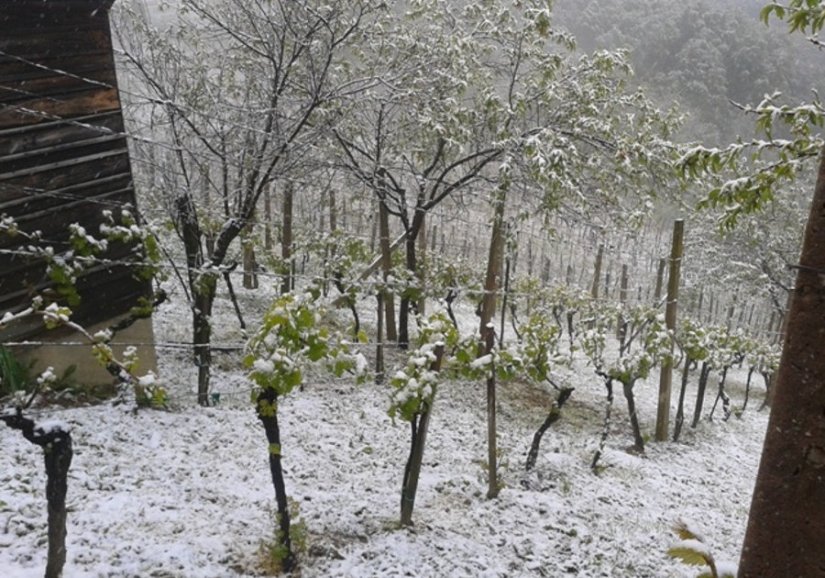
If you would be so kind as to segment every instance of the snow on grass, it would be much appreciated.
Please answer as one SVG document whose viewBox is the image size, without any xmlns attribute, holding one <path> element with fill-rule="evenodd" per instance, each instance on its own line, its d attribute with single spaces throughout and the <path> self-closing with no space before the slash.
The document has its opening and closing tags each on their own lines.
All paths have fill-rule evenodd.
<svg viewBox="0 0 825 578">
<path fill-rule="evenodd" d="M 643 457 L 626 451 L 633 442 L 622 397 L 616 396 L 611 433 L 598 476 L 589 467 L 602 427 L 605 393 L 601 381 L 584 365 L 568 376 L 576 391 L 543 441 L 536 468 L 528 474 L 522 468 L 531 439 L 554 399 L 553 392 L 519 383 L 500 385 L 499 442 L 504 488 L 497 499 L 486 500 L 486 432 L 484 387 L 481 383 L 449 382 L 438 388 L 411 529 L 398 529 L 401 479 L 409 448 L 409 424 L 388 419 L 389 385 L 355 385 L 345 380 L 308 379 L 306 389 L 282 400 L 280 411 L 286 484 L 308 531 L 307 551 L 301 556 L 301 577 L 358 576 L 485 576 L 688 577 L 696 571 L 665 555 L 675 539 L 671 529 L 677 518 L 695 520 L 715 558 L 737 559 L 768 414 L 756 412 L 760 399 L 739 419 L 703 421 L 695 431 L 687 427 L 680 444 L 650 442 Z M 38 413 L 37 420 L 59 419 L 72 428 L 75 456 L 69 476 L 67 578 L 106 577 L 214 578 L 258 575 L 260 541 L 273 538 L 274 496 L 267 464 L 267 444 L 248 397 L 250 385 L 233 359 L 216 359 L 215 390 L 223 393 L 218 408 L 198 409 L 191 394 L 195 373 L 186 354 L 161 351 L 160 378 L 167 380 L 175 409 L 169 412 L 145 410 L 133 416 L 106 405 Z M 45 561 L 45 478 L 40 451 L 9 428 L 0 428 L 0 572 L 4 578 L 41 577 Z M 643 433 L 653 435 L 657 377 L 637 384 L 636 393 Z M 172 341 L 186 314 L 166 309 L 156 321 L 161 339 Z M 729 391 L 741 406 L 741 375 L 735 372 Z M 217 325 L 234 327 L 231 312 L 216 309 Z"/>
</svg>

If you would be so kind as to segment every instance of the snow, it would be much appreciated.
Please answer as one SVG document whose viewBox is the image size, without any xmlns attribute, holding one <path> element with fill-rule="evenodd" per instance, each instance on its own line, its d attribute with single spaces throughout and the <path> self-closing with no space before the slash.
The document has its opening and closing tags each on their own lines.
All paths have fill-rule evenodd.
<svg viewBox="0 0 825 578">
<path fill-rule="evenodd" d="M 45 435 L 58 432 L 71 432 L 71 426 L 65 421 L 57 419 L 52 419 L 39 422 L 35 425 L 35 430 Z"/>
<path fill-rule="evenodd" d="M 650 442 L 643 456 L 625 451 L 633 442 L 625 408 L 617 397 L 600 475 L 589 468 L 603 425 L 605 388 L 590 368 L 580 363 L 569 379 L 576 392 L 562 409 L 562 418 L 545 434 L 535 469 L 526 474 L 523 464 L 533 436 L 554 400 L 554 392 L 519 382 L 499 386 L 498 440 L 503 488 L 497 499 L 486 499 L 486 402 L 482 383 L 446 382 L 437 387 L 411 529 L 398 529 L 401 479 L 409 450 L 409 424 L 387 416 L 390 385 L 356 384 L 354 378 L 307 377 L 305 388 L 279 401 L 286 486 L 307 528 L 307 551 L 301 555 L 301 577 L 381 576 L 518 577 L 693 577 L 697 570 L 665 555 L 677 538 L 671 528 L 679 518 L 702 521 L 695 526 L 716 559 L 738 559 L 768 414 L 751 409 L 727 422 L 703 420 L 695 431 L 687 427 L 680 444 Z M 250 577 L 259 575 L 259 547 L 274 533 L 274 495 L 267 463 L 267 443 L 249 398 L 251 385 L 242 366 L 226 357 L 217 358 L 212 378 L 222 400 L 216 408 L 198 408 L 191 393 L 196 371 L 185 352 L 161 350 L 159 383 L 169 387 L 172 411 L 143 410 L 132 416 L 110 406 L 35 409 L 32 414 L 42 426 L 56 420 L 71 428 L 75 454 L 69 476 L 67 578 L 156 576 L 190 578 Z M 0 566 L 3 578 L 40 578 L 45 564 L 46 503 L 42 452 L 10 428 L 0 428 Z M 645 435 L 653 433 L 659 373 L 636 385 L 638 411 Z M 185 307 L 166 306 L 155 320 L 158 341 L 176 341 L 188 327 Z M 231 305 L 220 301 L 213 316 L 223 332 L 215 341 L 230 341 L 235 324 Z M 736 404 L 741 404 L 745 372 L 736 371 L 728 388 Z M 404 358 L 388 359 L 388 374 L 396 374 Z"/>
</svg>

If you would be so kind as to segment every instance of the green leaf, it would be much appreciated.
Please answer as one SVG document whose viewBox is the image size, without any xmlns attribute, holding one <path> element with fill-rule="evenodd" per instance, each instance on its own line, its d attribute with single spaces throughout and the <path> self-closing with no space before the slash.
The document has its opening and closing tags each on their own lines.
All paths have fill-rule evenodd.
<svg viewBox="0 0 825 578">
<path fill-rule="evenodd" d="M 669 556 L 680 560 L 684 563 L 690 565 L 706 565 L 708 562 L 704 554 L 686 546 L 677 546 L 669 549 L 667 552 Z"/>
</svg>

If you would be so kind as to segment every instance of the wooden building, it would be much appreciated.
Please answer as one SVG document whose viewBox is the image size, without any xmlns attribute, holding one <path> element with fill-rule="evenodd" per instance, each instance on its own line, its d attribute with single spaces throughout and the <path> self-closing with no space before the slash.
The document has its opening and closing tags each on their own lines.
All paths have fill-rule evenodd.
<svg viewBox="0 0 825 578">
<path fill-rule="evenodd" d="M 69 225 L 76 222 L 97 238 L 105 209 L 118 216 L 122 209 L 136 206 L 127 142 L 121 113 L 109 23 L 109 10 L 114 0 L 4 0 L 0 6 L 0 215 L 12 216 L 23 232 L 41 231 L 44 245 L 54 246 L 57 252 L 68 249 Z M 146 281 L 135 278 L 135 267 L 121 264 L 135 249 L 122 243 L 111 245 L 101 261 L 85 271 L 76 283 L 81 299 L 73 308 L 74 320 L 87 327 L 101 327 L 129 311 L 141 296 L 148 296 L 151 289 Z M 49 288 L 44 263 L 22 254 L 20 249 L 32 242 L 21 236 L 13 237 L 0 233 L 0 315 L 27 307 L 34 295 Z M 67 337 L 43 332 L 42 322 L 33 318 L 27 322 L 11 324 L 0 333 L 2 343 Z M 50 351 L 28 351 L 45 365 L 61 365 L 54 355 L 68 356 L 79 368 L 95 364 L 85 352 L 53 346 Z M 151 323 L 141 322 L 128 339 L 151 343 Z M 142 352 L 150 368 L 154 363 L 154 351 Z"/>
</svg>

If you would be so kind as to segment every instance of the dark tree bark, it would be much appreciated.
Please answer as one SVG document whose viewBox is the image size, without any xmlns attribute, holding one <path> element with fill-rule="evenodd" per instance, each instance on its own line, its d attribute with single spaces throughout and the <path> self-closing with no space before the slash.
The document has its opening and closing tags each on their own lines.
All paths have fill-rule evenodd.
<svg viewBox="0 0 825 578">
<path fill-rule="evenodd" d="M 691 425 L 692 428 L 696 428 L 701 418 L 707 383 L 710 372 L 710 368 L 707 362 L 703 362 L 698 383 L 697 396 L 693 419 Z"/>
<path fill-rule="evenodd" d="M 825 334 L 825 193 L 825 153 L 820 159 L 818 177 L 805 233 L 795 286 L 787 319 L 787 328 L 767 432 L 752 502 L 739 568 L 739 578 L 825 577 L 825 549 L 822 544 L 825 531 L 825 368 L 822 339 Z"/>
<path fill-rule="evenodd" d="M 534 435 L 530 450 L 526 461 L 525 468 L 528 471 L 534 467 L 536 462 L 542 438 L 551 425 L 559 420 L 561 416 L 561 409 L 573 392 L 575 388 L 562 388 L 559 392 L 546 418 L 540 427 Z"/>
<path fill-rule="evenodd" d="M 385 203 L 382 199 L 379 203 L 379 230 L 381 258 L 381 264 L 383 281 L 386 283 L 391 271 L 392 261 L 389 233 L 389 215 Z M 387 341 L 397 341 L 398 337 L 396 329 L 395 308 L 395 302 L 392 290 L 385 290 L 384 297 L 386 335 Z"/>
<path fill-rule="evenodd" d="M 341 295 L 344 305 L 349 309 L 353 316 L 354 322 L 353 334 L 357 340 L 360 330 L 360 320 L 356 306 L 356 299 L 354 295 L 346 289 L 349 289 L 344 285 L 342 275 L 338 270 L 333 273 L 333 283 Z"/>
<path fill-rule="evenodd" d="M 406 464 L 402 483 L 401 502 L 401 511 L 400 522 L 402 526 L 408 526 L 412 524 L 412 516 L 419 478 L 423 461 L 423 457 L 432 406 L 424 404 L 424 409 L 411 420 L 411 442 L 410 453 Z M 444 352 L 444 346 L 437 346 L 435 352 L 436 357 L 431 366 L 431 370 L 436 372 L 440 371 Z"/>
<path fill-rule="evenodd" d="M 767 407 L 770 407 L 770 400 L 772 396 L 772 392 L 773 390 L 772 386 L 774 379 L 774 374 L 766 372 L 761 372 L 765 385 L 766 390 L 764 399 L 758 410 L 761 411 Z"/>
<path fill-rule="evenodd" d="M 756 369 L 755 367 L 750 367 L 748 373 L 746 384 L 745 396 L 742 408 L 742 413 L 746 410 L 749 399 L 752 377 Z"/>
<path fill-rule="evenodd" d="M 604 450 L 607 440 L 609 436 L 611 419 L 613 402 L 614 398 L 613 391 L 613 379 L 601 374 L 605 381 L 605 385 L 607 392 L 605 415 L 603 422 L 603 427 L 598 448 L 594 455 L 591 465 L 591 469 L 594 473 L 598 473 L 597 467 Z"/>
<path fill-rule="evenodd" d="M 48 519 L 48 548 L 45 578 L 61 578 L 66 558 L 66 527 L 67 513 L 66 509 L 67 479 L 73 456 L 72 439 L 70 432 L 58 427 L 45 431 L 36 427 L 34 421 L 22 415 L 22 411 L 18 408 L 16 415 L 0 417 L 10 428 L 19 430 L 28 441 L 43 448 L 45 467 L 47 478 L 46 490 Z"/>
<path fill-rule="evenodd" d="M 376 354 L 375 377 L 375 384 L 383 383 L 384 377 L 384 310 L 384 293 L 379 290 L 376 294 L 377 305 L 376 318 Z"/>
<path fill-rule="evenodd" d="M 633 449 L 639 452 L 644 452 L 644 440 L 641 434 L 640 426 L 637 414 L 633 389 L 635 384 L 635 379 L 623 384 L 623 392 L 627 402 L 629 415 L 630 420 L 634 437 L 634 444 Z"/>
<path fill-rule="evenodd" d="M 426 212 L 418 209 L 415 213 L 411 223 L 406 232 L 405 241 L 405 266 L 411 278 L 418 278 L 418 272 L 417 239 L 419 233 L 422 229 Z M 414 301 L 408 291 L 402 295 L 399 308 L 398 329 L 398 344 L 401 349 L 407 349 L 409 345 L 409 324 L 410 314 Z"/>
<path fill-rule="evenodd" d="M 723 369 L 719 381 L 717 394 L 711 411 L 709 417 L 710 420 L 712 420 L 714 413 L 720 399 L 722 400 L 723 406 L 724 420 L 728 419 L 730 415 L 730 398 L 725 391 L 726 378 L 729 367 L 725 366 Z"/>
<path fill-rule="evenodd" d="M 202 406 L 207 406 L 209 402 L 208 397 L 211 368 L 211 317 L 217 281 L 213 273 L 202 270 L 205 262 L 201 241 L 203 235 L 191 197 L 182 194 L 176 201 L 176 217 L 178 230 L 184 245 L 187 261 L 188 284 L 192 295 L 192 309 L 194 362 L 198 370 L 198 403 Z"/>
<path fill-rule="evenodd" d="M 292 549 L 290 530 L 290 516 L 281 460 L 281 447 L 280 432 L 277 414 L 278 395 L 271 389 L 264 389 L 259 393 L 256 406 L 257 414 L 264 428 L 269 447 L 269 463 L 271 476 L 276 498 L 279 525 L 278 538 L 285 553 L 284 557 L 281 561 L 283 572 L 289 572 L 295 568 L 297 561 Z"/>
<path fill-rule="evenodd" d="M 287 182 L 284 188 L 282 210 L 282 226 L 281 253 L 284 269 L 281 289 L 281 293 L 284 294 L 291 292 L 294 286 L 294 264 L 292 252 L 293 236 L 293 222 L 294 186 L 291 180 Z"/>
<path fill-rule="evenodd" d="M 684 402 L 691 363 L 692 361 L 689 356 L 686 355 L 683 361 L 683 370 L 677 412 L 675 418 L 673 437 L 673 442 L 678 442 L 684 422 Z"/>
</svg>

